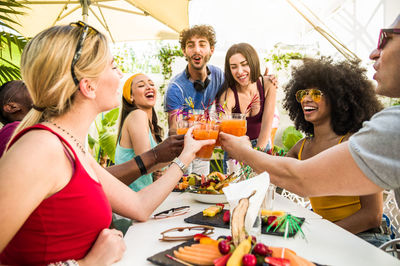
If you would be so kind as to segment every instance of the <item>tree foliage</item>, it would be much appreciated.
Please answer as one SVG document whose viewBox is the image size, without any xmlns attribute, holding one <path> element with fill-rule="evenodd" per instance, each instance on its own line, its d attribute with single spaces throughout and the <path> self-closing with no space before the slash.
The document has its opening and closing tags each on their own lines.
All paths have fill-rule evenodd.
<svg viewBox="0 0 400 266">
<path fill-rule="evenodd" d="M 12 18 L 12 15 L 22 15 L 25 13 L 21 11 L 25 6 L 13 0 L 0 0 L 0 25 L 3 29 L 0 33 L 0 81 L 2 84 L 8 81 L 22 78 L 21 77 L 19 68 L 20 62 L 20 57 L 24 48 L 28 41 L 25 37 L 22 36 L 10 25 L 15 24 L 20 24 Z"/>
</svg>

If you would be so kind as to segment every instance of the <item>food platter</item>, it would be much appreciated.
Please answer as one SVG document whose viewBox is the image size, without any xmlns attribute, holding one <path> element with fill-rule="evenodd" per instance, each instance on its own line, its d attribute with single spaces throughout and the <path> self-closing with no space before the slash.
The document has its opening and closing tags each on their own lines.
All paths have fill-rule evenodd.
<svg viewBox="0 0 400 266">
<path fill-rule="evenodd" d="M 212 204 L 219 203 L 226 203 L 227 201 L 225 195 L 226 194 L 203 194 L 195 192 L 189 192 L 189 195 L 195 200 L 204 203 L 214 203 Z"/>
</svg>

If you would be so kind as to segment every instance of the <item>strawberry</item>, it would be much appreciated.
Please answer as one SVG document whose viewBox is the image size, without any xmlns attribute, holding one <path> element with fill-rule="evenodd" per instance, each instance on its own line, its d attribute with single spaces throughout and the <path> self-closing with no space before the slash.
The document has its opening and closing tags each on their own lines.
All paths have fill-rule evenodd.
<svg viewBox="0 0 400 266">
<path fill-rule="evenodd" d="M 228 253 L 230 254 L 227 254 L 214 260 L 213 262 L 215 266 L 225 266 L 227 262 L 232 254 L 233 253 Z"/>
<path fill-rule="evenodd" d="M 267 225 L 271 225 L 272 223 L 272 227 L 275 227 L 277 225 L 276 221 L 277 217 L 275 216 L 268 216 L 267 223 Z"/>
<path fill-rule="evenodd" d="M 225 223 L 229 223 L 230 221 L 230 211 L 228 210 L 224 212 L 223 217 L 223 222 Z"/>
</svg>

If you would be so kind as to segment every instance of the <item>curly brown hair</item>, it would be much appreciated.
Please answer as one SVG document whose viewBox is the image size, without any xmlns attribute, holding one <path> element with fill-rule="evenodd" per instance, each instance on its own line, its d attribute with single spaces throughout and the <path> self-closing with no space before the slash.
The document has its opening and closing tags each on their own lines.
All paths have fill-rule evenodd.
<svg viewBox="0 0 400 266">
<path fill-rule="evenodd" d="M 321 90 L 326 98 L 331 107 L 331 125 L 334 132 L 338 135 L 343 135 L 347 133 L 353 133 L 357 131 L 362 127 L 362 123 L 370 119 L 372 115 L 379 111 L 383 108 L 375 93 L 373 84 L 365 75 L 366 69 L 360 66 L 360 61 L 349 61 L 333 62 L 333 59 L 329 57 L 323 57 L 320 59 L 305 59 L 302 65 L 293 68 L 291 79 L 284 89 L 286 94 L 283 103 L 284 108 L 288 111 L 289 116 L 294 123 L 296 129 L 303 131 L 306 135 L 311 136 L 314 132 L 313 124 L 305 120 L 301 104 L 297 102 L 295 94 L 299 90 L 311 88 L 317 88 Z"/>
<path fill-rule="evenodd" d="M 216 41 L 216 36 L 215 31 L 213 27 L 209 25 L 196 25 L 191 28 L 185 29 L 180 33 L 179 41 L 181 46 L 181 50 L 185 50 L 187 40 L 195 36 L 203 37 L 207 38 L 211 48 L 215 47 Z"/>
</svg>

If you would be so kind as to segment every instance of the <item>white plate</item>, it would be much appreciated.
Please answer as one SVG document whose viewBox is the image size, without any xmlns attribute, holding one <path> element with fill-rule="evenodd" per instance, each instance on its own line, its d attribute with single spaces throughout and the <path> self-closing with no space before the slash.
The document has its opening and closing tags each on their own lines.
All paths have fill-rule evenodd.
<svg viewBox="0 0 400 266">
<path fill-rule="evenodd" d="M 224 194 L 202 194 L 189 192 L 189 193 L 194 200 L 205 203 L 228 203 Z"/>
</svg>

